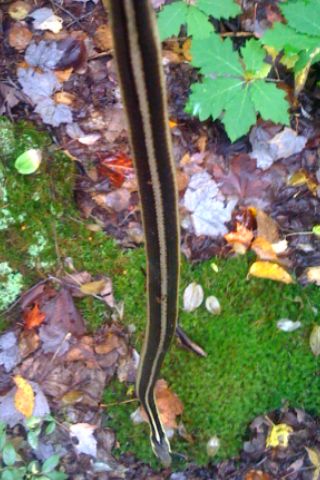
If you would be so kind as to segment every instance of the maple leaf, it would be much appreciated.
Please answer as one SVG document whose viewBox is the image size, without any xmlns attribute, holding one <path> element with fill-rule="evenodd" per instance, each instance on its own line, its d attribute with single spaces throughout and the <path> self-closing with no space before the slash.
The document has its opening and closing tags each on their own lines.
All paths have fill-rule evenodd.
<svg viewBox="0 0 320 480">
<path fill-rule="evenodd" d="M 103 159 L 98 167 L 98 172 L 100 175 L 107 176 L 112 184 L 117 188 L 120 188 L 124 182 L 126 178 L 134 176 L 134 170 L 132 160 L 128 156 L 123 153 L 114 156 Z"/>
<path fill-rule="evenodd" d="M 21 413 L 27 418 L 31 417 L 34 409 L 35 399 L 34 393 L 32 387 L 29 382 L 20 375 L 15 375 L 13 379 L 17 386 L 17 390 L 14 396 L 14 403 L 17 410 Z"/>
<path fill-rule="evenodd" d="M 46 317 L 45 313 L 40 310 L 38 303 L 35 303 L 34 307 L 30 310 L 25 311 L 23 316 L 25 328 L 29 330 L 38 326 L 42 324 Z"/>
</svg>

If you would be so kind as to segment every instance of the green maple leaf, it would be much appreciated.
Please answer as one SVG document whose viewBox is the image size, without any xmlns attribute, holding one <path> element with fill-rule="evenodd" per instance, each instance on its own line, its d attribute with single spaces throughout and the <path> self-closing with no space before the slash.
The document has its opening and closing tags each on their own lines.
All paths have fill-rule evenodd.
<svg viewBox="0 0 320 480">
<path fill-rule="evenodd" d="M 264 61 L 266 53 L 257 40 L 251 39 L 241 50 L 241 59 L 233 49 L 230 39 L 223 41 L 215 33 L 208 38 L 203 40 L 194 40 L 191 51 L 194 63 L 199 67 L 201 72 L 205 77 L 202 83 L 197 83 L 192 86 L 187 108 L 188 112 L 199 116 L 200 120 L 204 120 L 210 117 L 214 120 L 220 118 L 224 125 L 231 140 L 234 141 L 244 135 L 256 121 L 256 117 L 258 113 L 266 120 L 271 120 L 277 123 L 289 124 L 288 105 L 285 99 L 285 93 L 277 88 L 274 84 L 266 82 L 265 78 L 269 72 L 271 66 Z"/>
<path fill-rule="evenodd" d="M 276 22 L 272 29 L 267 30 L 261 39 L 261 42 L 265 45 L 271 46 L 280 52 L 283 48 L 287 52 L 297 53 L 302 50 L 315 48 L 319 43 L 319 39 L 298 32 L 293 28 L 287 25 L 277 22 Z"/>
<path fill-rule="evenodd" d="M 197 0 L 196 4 L 198 8 L 207 14 L 212 16 L 217 19 L 235 17 L 241 13 L 241 9 L 239 5 L 232 0 Z"/>
<path fill-rule="evenodd" d="M 320 36 L 320 4 L 319 0 L 310 0 L 306 3 L 301 1 L 297 2 L 292 2 L 292 1 L 282 5 L 280 8 L 290 26 L 295 29 L 299 32 L 304 33 L 310 35 Z"/>
<path fill-rule="evenodd" d="M 240 7 L 232 0 L 198 0 L 195 5 L 190 5 L 184 0 L 179 0 L 164 7 L 158 15 L 158 26 L 160 34 L 160 39 L 163 40 L 172 36 L 178 36 L 182 25 L 186 25 L 188 35 L 200 39 L 208 37 L 213 31 L 213 27 L 209 20 L 209 15 L 219 19 L 232 17 L 238 15 L 241 11 Z"/>
</svg>

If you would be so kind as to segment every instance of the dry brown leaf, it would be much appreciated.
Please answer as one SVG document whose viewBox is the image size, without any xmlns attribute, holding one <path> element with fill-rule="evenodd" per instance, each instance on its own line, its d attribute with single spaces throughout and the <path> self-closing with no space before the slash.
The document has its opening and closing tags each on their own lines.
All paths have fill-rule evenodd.
<svg viewBox="0 0 320 480">
<path fill-rule="evenodd" d="M 62 83 L 68 81 L 70 78 L 73 71 L 73 67 L 72 67 L 62 70 L 55 70 L 54 73 L 58 81 Z"/>
<path fill-rule="evenodd" d="M 67 105 L 71 105 L 75 102 L 76 98 L 77 97 L 73 94 L 68 92 L 62 91 L 60 92 L 56 92 L 54 96 L 54 99 L 56 103 L 58 103 Z"/>
<path fill-rule="evenodd" d="M 17 386 L 17 390 L 14 396 L 14 402 L 16 409 L 20 412 L 27 418 L 31 417 L 33 412 L 34 406 L 35 401 L 34 394 L 32 387 L 28 381 L 24 379 L 21 375 L 17 375 L 12 378 Z"/>
<path fill-rule="evenodd" d="M 31 32 L 27 26 L 17 22 L 10 28 L 8 36 L 8 41 L 11 47 L 15 48 L 18 51 L 24 51 L 31 41 L 32 37 L 32 33 Z"/>
<path fill-rule="evenodd" d="M 176 179 L 178 191 L 180 192 L 184 191 L 187 187 L 189 182 L 189 178 L 188 175 L 180 170 L 177 170 L 176 173 Z"/>
<path fill-rule="evenodd" d="M 112 49 L 113 47 L 113 40 L 110 25 L 108 24 L 101 24 L 97 29 L 93 37 L 93 41 L 98 50 L 103 51 L 107 51 Z"/>
<path fill-rule="evenodd" d="M 279 235 L 278 226 L 276 222 L 267 214 L 263 211 L 254 207 L 250 210 L 255 214 L 257 226 L 257 237 L 262 237 L 271 243 L 275 243 L 279 241 Z"/>
<path fill-rule="evenodd" d="M 19 350 L 22 358 L 26 357 L 35 351 L 39 347 L 40 343 L 40 338 L 38 334 L 37 334 L 35 330 L 27 331 L 29 330 L 23 330 L 19 338 Z"/>
<path fill-rule="evenodd" d="M 161 379 L 157 381 L 155 388 L 155 396 L 160 418 L 163 424 L 167 428 L 172 428 L 177 429 L 178 427 L 176 420 L 177 415 L 180 415 L 183 411 L 183 405 L 181 401 L 178 396 L 169 389 L 168 384 L 165 380 Z M 141 409 L 141 414 L 145 421 L 147 421 L 147 416 L 145 412 Z"/>
<path fill-rule="evenodd" d="M 250 275 L 261 278 L 282 282 L 287 284 L 294 283 L 292 276 L 283 268 L 278 264 L 266 261 L 257 261 L 252 264 L 249 270 L 248 275 Z"/>
<path fill-rule="evenodd" d="M 94 348 L 95 352 L 99 355 L 107 354 L 114 350 L 118 350 L 121 347 L 123 347 L 121 340 L 118 335 L 116 335 L 112 333 L 108 333 L 104 338 L 101 343 L 97 344 Z"/>
<path fill-rule="evenodd" d="M 251 245 L 251 248 L 257 255 L 261 260 L 273 261 L 277 261 L 277 255 L 275 252 L 271 243 L 263 237 L 259 237 L 255 238 Z"/>
<path fill-rule="evenodd" d="M 246 475 L 244 479 L 245 480 L 271 480 L 272 478 L 269 474 L 260 470 L 250 470 Z"/>
</svg>

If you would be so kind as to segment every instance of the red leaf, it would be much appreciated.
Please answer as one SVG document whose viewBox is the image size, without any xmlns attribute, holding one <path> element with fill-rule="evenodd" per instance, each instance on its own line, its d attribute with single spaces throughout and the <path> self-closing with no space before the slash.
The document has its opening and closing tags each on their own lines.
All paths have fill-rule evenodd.
<svg viewBox="0 0 320 480">
<path fill-rule="evenodd" d="M 131 158 L 123 153 L 119 154 L 103 159 L 98 167 L 98 172 L 100 175 L 107 176 L 112 184 L 117 188 L 120 188 L 125 180 L 129 177 L 132 177 L 134 174 L 134 170 Z"/>
<path fill-rule="evenodd" d="M 45 313 L 43 313 L 39 308 L 39 304 L 35 303 L 34 307 L 30 310 L 25 311 L 23 316 L 26 330 L 27 329 L 31 329 L 38 326 L 42 324 L 46 317 Z"/>
</svg>

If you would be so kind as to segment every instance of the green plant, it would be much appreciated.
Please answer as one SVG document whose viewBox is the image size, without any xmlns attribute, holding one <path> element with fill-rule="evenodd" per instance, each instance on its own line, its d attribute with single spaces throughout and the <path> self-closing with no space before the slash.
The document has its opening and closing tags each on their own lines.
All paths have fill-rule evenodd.
<svg viewBox="0 0 320 480">
<path fill-rule="evenodd" d="M 178 35 L 182 25 L 186 25 L 187 34 L 195 38 L 207 38 L 213 31 L 213 27 L 209 20 L 211 16 L 217 19 L 234 17 L 241 13 L 240 7 L 232 0 L 196 0 L 193 4 L 186 0 L 179 0 L 164 7 L 158 16 L 158 24 L 161 41 L 169 37 Z"/>
<path fill-rule="evenodd" d="M 252 39 L 246 42 L 245 46 L 241 48 L 241 56 L 233 50 L 231 39 L 222 40 L 217 34 L 212 33 L 207 39 L 193 39 L 191 51 L 193 65 L 200 69 L 200 73 L 204 76 L 203 81 L 192 85 L 190 97 L 186 108 L 189 113 L 199 116 L 200 120 L 205 120 L 211 116 L 214 120 L 220 117 L 232 142 L 246 133 L 255 122 L 257 113 L 265 120 L 270 120 L 278 123 L 289 124 L 288 104 L 285 98 L 285 92 L 279 89 L 267 77 L 271 68 L 265 61 L 266 52 L 257 40 Z"/>
<path fill-rule="evenodd" d="M 272 29 L 267 30 L 261 40 L 263 44 L 273 48 L 278 52 L 282 52 L 282 56 L 281 61 L 284 65 L 293 70 L 295 79 L 295 91 L 296 95 L 303 89 L 309 72 L 312 65 L 320 61 L 320 4 L 318 0 L 300 0 L 287 2 L 279 7 L 287 22 L 287 24 L 275 22 Z"/>
<path fill-rule="evenodd" d="M 1 480 L 64 480 L 68 477 L 66 474 L 57 470 L 56 469 L 60 461 L 60 457 L 56 454 L 52 455 L 46 460 L 42 464 L 36 460 L 26 462 L 16 450 L 12 442 L 8 441 L 7 438 L 6 425 L 2 422 L 0 422 L 0 476 Z M 38 439 L 41 429 L 41 424 L 42 420 L 34 417 L 28 420 L 30 427 L 27 439 L 32 448 L 36 448 L 37 444 L 34 443 L 34 439 Z M 52 424 L 56 425 L 51 415 L 46 418 L 48 423 L 46 430 L 46 434 L 49 426 L 51 426 L 49 430 L 50 434 L 52 431 Z M 34 432 L 34 438 L 30 437 L 30 432 Z"/>
</svg>

